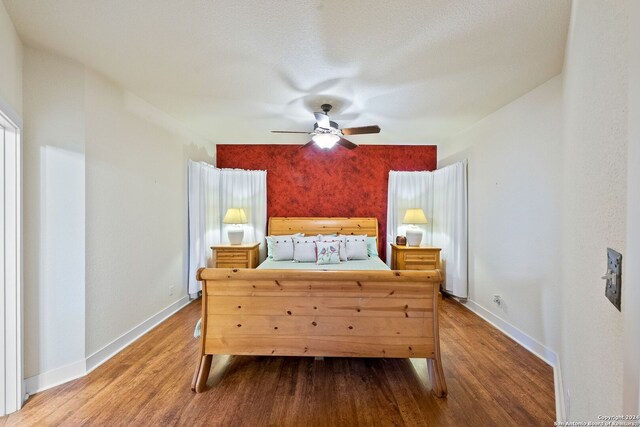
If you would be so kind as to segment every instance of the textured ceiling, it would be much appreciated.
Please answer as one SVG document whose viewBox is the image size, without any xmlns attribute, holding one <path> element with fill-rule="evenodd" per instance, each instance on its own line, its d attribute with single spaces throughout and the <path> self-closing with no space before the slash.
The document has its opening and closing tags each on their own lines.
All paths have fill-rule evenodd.
<svg viewBox="0 0 640 427">
<path fill-rule="evenodd" d="M 379 123 L 383 131 L 378 135 L 353 136 L 356 143 L 437 143 L 462 130 L 562 71 L 571 0 L 414 0 L 410 1 L 270 0 L 250 1 L 164 0 L 5 0 L 5 5 L 25 43 L 58 52 L 94 68 L 216 143 L 304 143 L 307 135 L 272 135 L 270 129 L 310 130 L 314 121 L 311 113 L 323 102 L 333 103 L 337 109 L 331 117 L 344 127 Z"/>
</svg>

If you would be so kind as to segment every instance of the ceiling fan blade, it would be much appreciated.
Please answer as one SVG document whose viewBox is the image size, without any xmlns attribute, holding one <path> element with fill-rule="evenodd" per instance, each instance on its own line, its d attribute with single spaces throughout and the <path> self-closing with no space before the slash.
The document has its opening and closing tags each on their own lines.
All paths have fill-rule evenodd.
<svg viewBox="0 0 640 427">
<path fill-rule="evenodd" d="M 340 138 L 340 140 L 336 142 L 338 144 L 345 148 L 349 149 L 353 149 L 358 147 L 358 145 L 344 138 Z"/>
<path fill-rule="evenodd" d="M 309 142 L 305 144 L 300 147 L 302 150 L 302 148 L 306 148 L 310 146 L 316 142 L 312 140 L 310 141 Z"/>
<path fill-rule="evenodd" d="M 329 129 L 331 127 L 329 118 L 328 117 L 325 113 L 319 112 L 314 112 L 314 115 L 316 119 L 318 126 L 325 129 Z"/>
<path fill-rule="evenodd" d="M 372 126 L 367 126 L 347 128 L 342 129 L 342 133 L 345 135 L 369 134 L 371 134 L 380 133 L 380 127 L 376 125 L 370 125 Z"/>
<path fill-rule="evenodd" d="M 281 131 L 273 130 L 270 132 L 275 133 L 280 133 L 297 134 L 309 134 L 309 132 L 299 131 Z"/>
</svg>

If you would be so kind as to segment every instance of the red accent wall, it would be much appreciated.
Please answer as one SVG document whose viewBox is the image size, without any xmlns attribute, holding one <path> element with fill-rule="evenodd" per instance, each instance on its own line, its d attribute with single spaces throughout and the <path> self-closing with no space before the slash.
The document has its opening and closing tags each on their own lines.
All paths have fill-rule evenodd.
<svg viewBox="0 0 640 427">
<path fill-rule="evenodd" d="M 382 245 L 381 259 L 385 257 L 388 174 L 390 170 L 415 171 L 437 169 L 437 146 L 412 146 L 362 145 L 352 151 L 337 146 L 330 150 L 323 150 L 314 145 L 303 149 L 298 145 L 217 145 L 217 168 L 238 168 L 250 170 L 267 170 L 267 217 L 278 216 L 319 217 L 377 217 L 379 224 L 379 234 Z"/>
</svg>

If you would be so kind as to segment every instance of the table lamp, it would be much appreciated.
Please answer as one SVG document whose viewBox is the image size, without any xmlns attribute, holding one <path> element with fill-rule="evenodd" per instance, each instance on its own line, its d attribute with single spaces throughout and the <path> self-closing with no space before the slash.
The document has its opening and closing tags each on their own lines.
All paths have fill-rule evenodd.
<svg viewBox="0 0 640 427">
<path fill-rule="evenodd" d="M 226 213 L 223 219 L 223 223 L 232 225 L 228 229 L 228 236 L 229 240 L 232 245 L 237 245 L 241 244 L 244 234 L 244 230 L 241 224 L 245 224 L 248 222 L 244 210 L 241 208 L 229 208 Z"/>
<path fill-rule="evenodd" d="M 425 215 L 422 209 L 418 208 L 411 208 L 406 211 L 403 221 L 404 224 L 412 224 L 407 228 L 406 232 L 407 246 L 420 246 L 421 240 L 422 242 L 423 231 L 416 226 L 416 224 L 427 224 L 427 220 Z"/>
</svg>

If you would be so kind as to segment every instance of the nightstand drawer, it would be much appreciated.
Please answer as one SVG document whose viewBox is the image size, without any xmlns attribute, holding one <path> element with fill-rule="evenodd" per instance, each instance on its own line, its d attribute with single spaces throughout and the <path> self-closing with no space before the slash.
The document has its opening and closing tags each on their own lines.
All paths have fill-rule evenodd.
<svg viewBox="0 0 640 427">
<path fill-rule="evenodd" d="M 218 260 L 215 267 L 218 268 L 249 268 L 249 267 L 247 262 L 237 261 L 233 262 L 233 261 L 226 262 L 222 262 Z"/>
<path fill-rule="evenodd" d="M 245 251 L 220 250 L 216 252 L 217 260 L 226 262 L 229 261 L 244 261 L 248 260 L 248 253 L 249 252 Z"/>
<path fill-rule="evenodd" d="M 434 264 L 436 263 L 436 253 L 405 253 L 404 258 L 405 262 L 409 263 L 414 262 L 418 262 L 423 263 L 428 262 Z"/>
<path fill-rule="evenodd" d="M 409 270 L 431 270 L 436 269 L 436 266 L 435 261 L 433 264 L 427 263 L 405 263 L 403 267 L 405 267 L 402 269 Z"/>
</svg>

